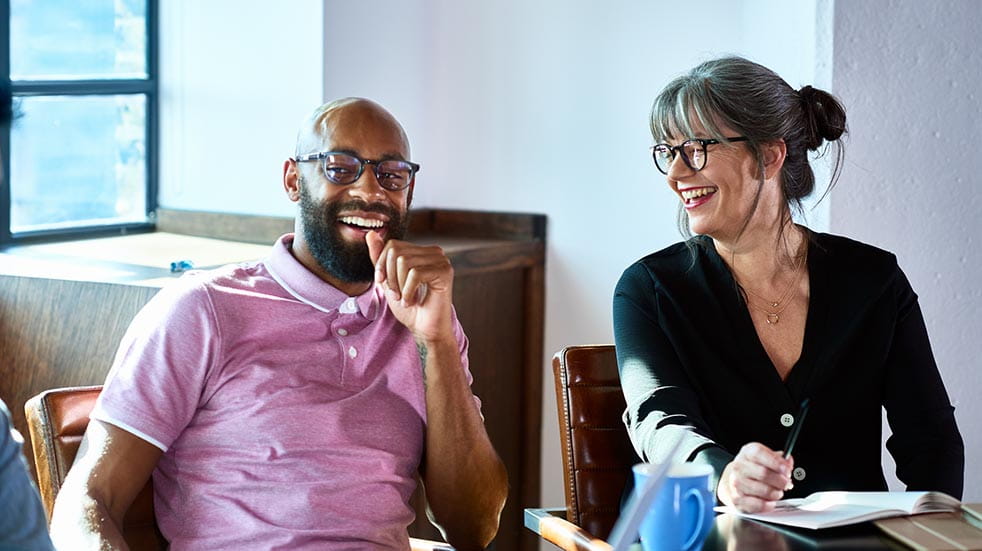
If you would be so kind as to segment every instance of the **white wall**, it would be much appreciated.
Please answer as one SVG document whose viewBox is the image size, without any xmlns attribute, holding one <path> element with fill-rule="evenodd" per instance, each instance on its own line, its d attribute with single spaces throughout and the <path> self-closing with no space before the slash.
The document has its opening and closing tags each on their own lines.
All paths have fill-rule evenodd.
<svg viewBox="0 0 982 551">
<path fill-rule="evenodd" d="M 323 56 L 322 0 L 290 0 L 288 9 L 260 0 L 160 1 L 160 205 L 167 208 L 293 216 L 293 205 L 286 198 L 281 183 L 282 161 L 292 153 L 299 122 L 322 100 Z"/>
<path fill-rule="evenodd" d="M 974 248 L 982 244 L 982 196 L 979 192 L 982 158 L 979 154 L 982 135 L 982 39 L 976 29 L 982 18 L 982 3 L 963 0 L 939 2 L 892 2 L 878 1 L 836 3 L 833 87 L 846 104 L 850 134 L 846 167 L 832 200 L 831 230 L 894 251 L 919 297 L 938 365 L 956 409 L 956 417 L 966 444 L 966 499 L 978 501 L 982 498 L 982 439 L 980 435 L 982 380 L 979 376 L 982 329 L 982 259 Z"/>
</svg>

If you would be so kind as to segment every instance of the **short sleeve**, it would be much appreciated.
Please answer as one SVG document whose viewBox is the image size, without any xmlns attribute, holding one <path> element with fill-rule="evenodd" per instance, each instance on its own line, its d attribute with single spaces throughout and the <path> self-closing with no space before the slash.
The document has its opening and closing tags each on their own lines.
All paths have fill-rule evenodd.
<svg viewBox="0 0 982 551">
<path fill-rule="evenodd" d="M 220 362 L 221 336 L 214 309 L 205 283 L 195 274 L 188 274 L 156 295 L 135 317 L 121 342 L 103 390 L 90 417 L 120 427 L 165 451 L 191 421 L 199 405 L 208 376 Z"/>
</svg>

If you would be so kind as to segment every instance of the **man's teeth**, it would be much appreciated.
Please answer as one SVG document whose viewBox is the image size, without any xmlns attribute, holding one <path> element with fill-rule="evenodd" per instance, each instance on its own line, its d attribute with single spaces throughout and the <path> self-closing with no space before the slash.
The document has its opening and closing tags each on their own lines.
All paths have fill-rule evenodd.
<svg viewBox="0 0 982 551">
<path fill-rule="evenodd" d="M 687 201 L 713 193 L 716 191 L 716 188 L 701 188 L 686 190 L 682 191 L 681 194 L 684 200 Z"/>
<path fill-rule="evenodd" d="M 374 219 L 370 219 L 354 216 L 340 217 L 341 222 L 349 225 L 353 225 L 366 228 L 379 228 L 385 225 L 382 220 Z"/>
</svg>

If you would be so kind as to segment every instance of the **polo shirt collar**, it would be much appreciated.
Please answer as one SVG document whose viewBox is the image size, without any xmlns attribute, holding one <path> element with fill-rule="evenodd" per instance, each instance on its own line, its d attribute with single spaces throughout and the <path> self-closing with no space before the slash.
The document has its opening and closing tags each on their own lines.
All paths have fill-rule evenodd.
<svg viewBox="0 0 982 551">
<path fill-rule="evenodd" d="M 364 293 L 355 297 L 350 297 L 311 272 L 292 255 L 293 234 L 289 233 L 278 239 L 264 263 L 274 279 L 290 294 L 299 300 L 325 312 L 336 312 L 344 314 L 358 313 L 367 320 L 374 320 L 378 316 L 382 297 L 382 289 L 375 283 Z"/>
</svg>

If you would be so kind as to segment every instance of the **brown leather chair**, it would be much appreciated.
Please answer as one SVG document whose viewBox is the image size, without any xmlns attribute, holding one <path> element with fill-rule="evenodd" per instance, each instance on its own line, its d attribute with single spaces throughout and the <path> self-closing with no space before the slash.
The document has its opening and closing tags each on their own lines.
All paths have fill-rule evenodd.
<svg viewBox="0 0 982 551">
<path fill-rule="evenodd" d="M 50 521 L 55 499 L 75 457 L 89 420 L 89 415 L 101 390 L 102 386 L 89 386 L 48 390 L 30 399 L 24 406 L 30 432 L 42 503 Z M 166 548 L 166 542 L 157 528 L 154 514 L 152 482 L 148 481 L 124 517 L 123 535 L 131 550 L 153 550 Z"/>
<path fill-rule="evenodd" d="M 550 513 L 548 509 L 526 509 L 526 524 L 548 541 L 568 551 L 611 549 L 605 542 L 619 515 L 620 503 L 633 464 L 640 462 L 633 448 L 622 420 L 626 404 L 620 385 L 614 345 L 582 345 L 563 348 L 552 358 L 562 451 L 566 506 L 564 519 Z"/>
<path fill-rule="evenodd" d="M 50 520 L 55 499 L 69 469 L 73 462 L 89 420 L 89 415 L 101 390 L 102 386 L 92 386 L 48 390 L 30 399 L 24 406 L 32 439 L 33 452 L 38 475 L 38 484 L 44 508 Z M 152 482 L 148 481 L 124 517 L 123 535 L 132 551 L 166 549 L 167 544 L 157 527 L 153 509 L 153 495 Z M 411 551 L 453 551 L 452 547 L 444 543 L 411 538 Z"/>
</svg>

